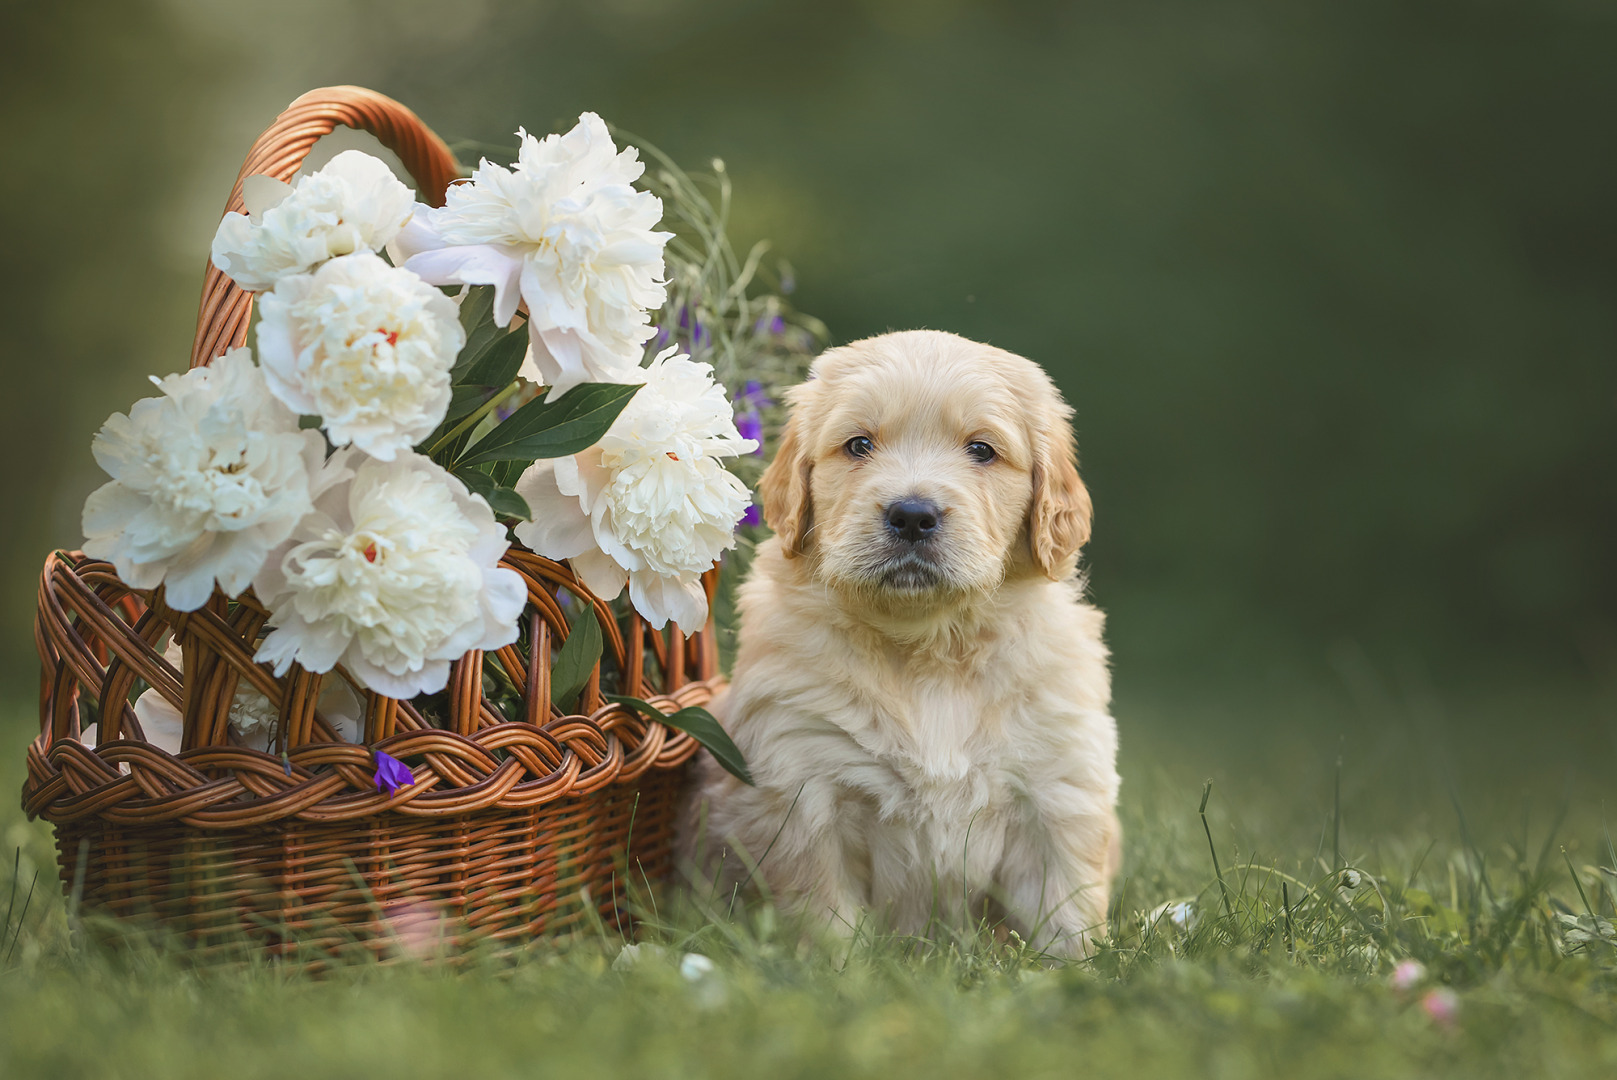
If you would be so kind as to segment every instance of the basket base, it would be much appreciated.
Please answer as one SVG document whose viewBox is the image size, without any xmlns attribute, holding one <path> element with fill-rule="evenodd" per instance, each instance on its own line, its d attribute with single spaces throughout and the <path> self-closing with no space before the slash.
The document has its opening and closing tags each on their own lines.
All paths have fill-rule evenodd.
<svg viewBox="0 0 1617 1080">
<path fill-rule="evenodd" d="M 122 827 L 93 817 L 56 826 L 59 865 L 65 893 L 79 892 L 83 909 L 163 932 L 201 954 L 264 954 L 312 960 L 457 954 L 469 949 L 509 951 L 541 935 L 561 934 L 601 922 L 624 931 L 630 927 L 629 894 L 666 879 L 671 871 L 674 821 L 688 768 L 649 769 L 633 784 L 610 784 L 593 794 L 563 798 L 534 809 L 493 809 L 451 817 L 415 817 L 392 812 L 354 821 L 327 824 L 289 820 L 266 827 L 203 830 L 179 823 Z"/>
</svg>

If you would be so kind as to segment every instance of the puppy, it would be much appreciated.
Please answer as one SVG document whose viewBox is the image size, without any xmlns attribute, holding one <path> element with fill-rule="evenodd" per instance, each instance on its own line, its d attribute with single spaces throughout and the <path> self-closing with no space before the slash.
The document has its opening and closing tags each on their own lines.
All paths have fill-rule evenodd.
<svg viewBox="0 0 1617 1080">
<path fill-rule="evenodd" d="M 1101 613 L 1083 601 L 1076 557 L 1090 533 L 1091 503 L 1076 466 L 1069 410 L 1044 370 L 1024 358 L 946 333 L 915 331 L 883 335 L 826 352 L 814 363 L 810 380 L 789 392 L 790 415 L 777 455 L 760 482 L 766 519 L 776 535 L 761 546 L 740 595 L 741 633 L 731 688 L 715 709 L 746 758 L 758 786 L 747 787 L 704 759 L 683 826 L 682 849 L 725 889 L 757 876 L 777 899 L 848 930 L 868 912 L 892 931 L 925 934 L 937 919 L 955 925 L 1000 918 L 1033 945 L 1065 958 L 1085 955 L 1104 926 L 1110 883 L 1119 861 L 1116 743 Z"/>
</svg>

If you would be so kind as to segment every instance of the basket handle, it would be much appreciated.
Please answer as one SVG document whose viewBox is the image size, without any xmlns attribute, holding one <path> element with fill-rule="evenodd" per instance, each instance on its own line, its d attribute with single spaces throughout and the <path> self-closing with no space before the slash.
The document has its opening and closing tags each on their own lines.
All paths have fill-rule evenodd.
<svg viewBox="0 0 1617 1080">
<path fill-rule="evenodd" d="M 397 155 L 416 182 L 421 200 L 442 206 L 447 185 L 461 174 L 459 166 L 446 144 L 407 107 L 375 91 L 355 86 L 338 86 L 315 89 L 294 100 L 255 141 L 241 169 L 226 206 L 226 212 L 245 212 L 241 186 L 247 176 L 262 174 L 289 182 L 315 143 L 340 125 L 369 132 Z M 191 362 L 193 369 L 244 343 L 254 298 L 210 263 L 206 271 Z"/>
</svg>

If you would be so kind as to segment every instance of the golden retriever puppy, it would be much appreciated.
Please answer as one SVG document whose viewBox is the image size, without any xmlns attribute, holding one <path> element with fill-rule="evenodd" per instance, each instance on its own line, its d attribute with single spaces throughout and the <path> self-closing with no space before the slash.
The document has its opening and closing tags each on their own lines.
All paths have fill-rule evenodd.
<svg viewBox="0 0 1617 1080">
<path fill-rule="evenodd" d="M 926 933 L 936 918 L 957 926 L 1001 915 L 1024 939 L 1059 956 L 1082 956 L 1104 925 L 1110 882 L 1118 862 L 1116 743 L 1101 613 L 1084 601 L 1075 563 L 1090 530 L 1091 502 L 1077 471 L 1068 409 L 1044 370 L 1019 356 L 943 332 L 890 333 L 825 352 L 789 396 L 790 416 L 776 457 L 760 483 L 765 516 L 776 535 L 761 546 L 740 596 L 741 634 L 731 688 L 715 709 L 749 763 L 757 787 L 745 786 L 704 758 L 683 827 L 682 850 L 726 889 L 756 874 L 778 900 L 850 929 L 867 913 L 897 932 Z"/>
</svg>

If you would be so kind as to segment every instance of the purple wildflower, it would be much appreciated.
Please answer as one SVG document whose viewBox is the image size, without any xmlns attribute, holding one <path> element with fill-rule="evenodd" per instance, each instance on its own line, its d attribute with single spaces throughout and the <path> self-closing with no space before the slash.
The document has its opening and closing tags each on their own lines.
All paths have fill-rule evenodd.
<svg viewBox="0 0 1617 1080">
<path fill-rule="evenodd" d="M 778 336 L 784 333 L 785 329 L 785 323 L 783 317 L 777 314 L 770 321 L 769 326 L 769 330 L 771 334 Z"/>
<path fill-rule="evenodd" d="M 761 420 L 757 413 L 747 412 L 739 415 L 736 419 L 736 427 L 742 438 L 752 440 L 760 444 L 753 452 L 761 454 L 762 450 L 763 432 Z"/>
<path fill-rule="evenodd" d="M 756 380 L 748 380 L 744 385 L 743 390 L 734 398 L 737 405 L 749 410 L 755 411 L 772 406 L 775 402 L 766 395 L 760 382 Z"/>
<path fill-rule="evenodd" d="M 656 327 L 656 333 L 650 344 L 650 348 L 655 351 L 661 351 L 670 341 L 670 333 L 668 328 L 664 325 L 658 324 Z"/>
<path fill-rule="evenodd" d="M 744 526 L 755 526 L 761 523 L 761 513 L 759 507 L 755 504 L 751 504 L 747 508 L 740 520 L 739 525 Z"/>
<path fill-rule="evenodd" d="M 379 750 L 373 751 L 375 762 L 374 782 L 379 791 L 386 786 L 389 797 L 395 794 L 400 786 L 413 785 L 413 774 L 409 767 L 397 759 Z"/>
</svg>

